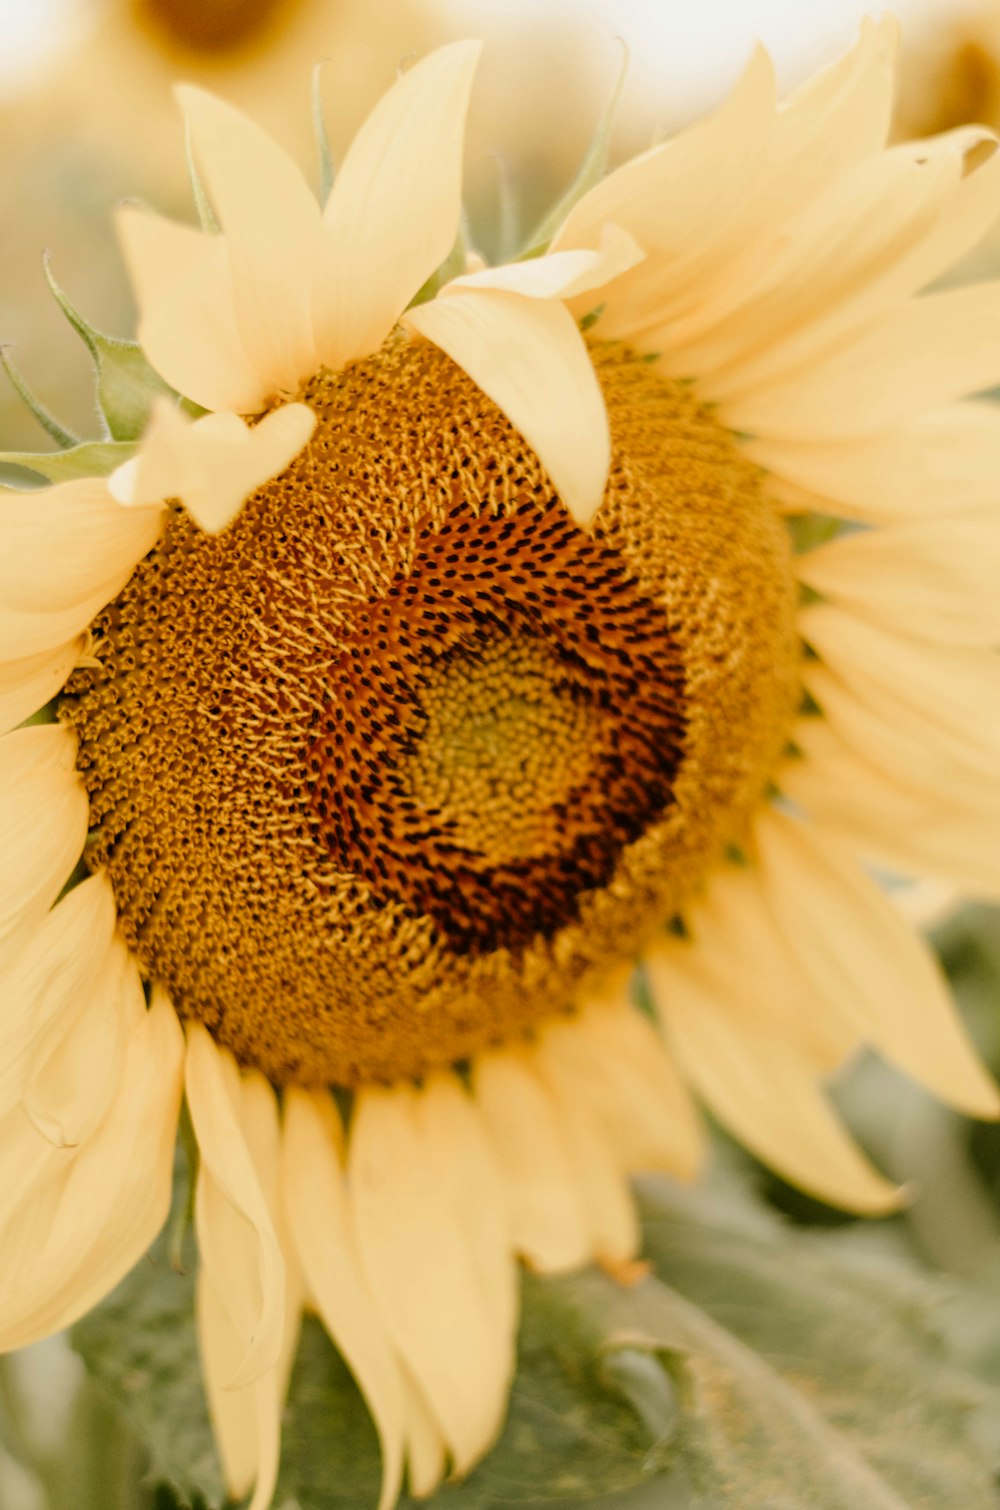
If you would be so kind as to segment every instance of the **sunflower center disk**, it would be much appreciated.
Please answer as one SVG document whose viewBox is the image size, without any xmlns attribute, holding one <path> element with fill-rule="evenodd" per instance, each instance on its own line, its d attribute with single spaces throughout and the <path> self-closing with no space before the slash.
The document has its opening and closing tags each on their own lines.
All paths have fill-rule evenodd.
<svg viewBox="0 0 1000 1510">
<path fill-rule="evenodd" d="M 321 419 L 311 447 L 277 480 L 258 491 L 223 537 L 205 537 L 177 513 L 157 547 L 94 626 L 101 668 L 76 673 L 61 711 L 76 726 L 93 819 L 88 863 L 109 870 L 127 941 L 185 1014 L 201 1018 L 242 1059 L 279 1080 L 348 1084 L 420 1074 L 523 1031 L 631 956 L 691 892 L 723 844 L 737 836 L 782 750 L 798 696 L 794 601 L 785 530 L 728 436 L 687 393 L 617 347 L 592 348 L 611 418 L 616 460 L 593 533 L 578 529 L 515 430 L 461 372 L 434 348 L 393 340 L 376 357 L 315 380 L 305 395 Z"/>
</svg>

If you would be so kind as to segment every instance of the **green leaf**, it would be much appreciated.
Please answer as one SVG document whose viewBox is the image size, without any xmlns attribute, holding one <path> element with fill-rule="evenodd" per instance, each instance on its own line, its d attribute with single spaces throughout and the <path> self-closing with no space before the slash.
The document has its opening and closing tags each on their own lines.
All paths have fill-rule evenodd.
<svg viewBox="0 0 1000 1510">
<path fill-rule="evenodd" d="M 850 1257 L 776 1221 L 727 1219 L 701 1201 L 679 1203 L 661 1187 L 646 1197 L 646 1245 L 659 1278 L 645 1296 L 630 1297 L 655 1331 L 660 1326 L 687 1349 L 678 1384 L 686 1403 L 684 1429 L 676 1441 L 679 1462 L 693 1483 L 689 1506 L 704 1510 L 726 1502 L 751 1510 L 930 1510 L 996 1510 L 996 1465 L 986 1445 L 989 1421 L 996 1418 L 1000 1396 L 953 1362 L 945 1342 L 946 1315 L 954 1287 L 922 1278 L 883 1259 Z"/>
<path fill-rule="evenodd" d="M 968 1354 L 953 1338 L 956 1302 L 965 1322 L 987 1293 L 955 1282 L 946 1285 L 875 1253 L 844 1248 L 841 1234 L 806 1233 L 785 1224 L 733 1179 L 727 1189 L 681 1194 L 664 1181 L 641 1186 L 650 1275 L 626 1287 L 595 1269 L 559 1279 L 525 1275 L 518 1364 L 506 1425 L 495 1448 L 463 1483 L 444 1485 L 433 1502 L 444 1510 L 723 1510 L 995 1510 L 1000 1393 L 957 1358 Z M 180 1240 L 176 1222 L 108 1300 L 74 1328 L 73 1344 L 150 1453 L 152 1480 L 169 1486 L 170 1502 L 200 1510 L 223 1510 L 224 1491 L 203 1396 L 194 1323 L 195 1244 L 188 1230 L 181 1273 L 166 1258 Z M 377 1501 L 380 1467 L 376 1435 L 353 1379 L 318 1322 L 306 1318 L 289 1391 L 276 1510 L 363 1510 Z M 175 1210 L 188 1201 L 184 1158 L 179 1158 Z"/>
<path fill-rule="evenodd" d="M 46 256 L 44 263 L 45 274 L 53 294 L 70 323 L 87 346 L 95 363 L 98 404 L 113 440 L 125 442 L 138 440 L 145 428 L 154 400 L 161 395 L 176 397 L 173 391 L 151 367 L 137 343 L 111 337 L 97 330 L 77 311 L 56 281 Z"/>
<path fill-rule="evenodd" d="M 629 1339 L 606 1335 L 600 1314 L 579 1306 L 575 1292 L 555 1282 L 529 1280 L 526 1287 L 520 1363 L 507 1423 L 498 1447 L 467 1481 L 440 1491 L 441 1509 L 472 1510 L 503 1504 L 575 1505 L 605 1492 L 644 1482 L 659 1464 L 660 1440 L 672 1420 L 674 1401 L 670 1378 L 653 1354 Z M 74 1327 L 73 1345 L 149 1447 L 153 1477 L 166 1483 L 183 1506 L 202 1499 L 209 1510 L 221 1510 L 224 1496 L 202 1390 L 194 1325 L 194 1246 L 185 1244 L 185 1273 L 179 1273 L 166 1262 L 167 1239 L 163 1238 L 106 1302 Z M 301 1510 L 363 1510 L 376 1504 L 381 1471 L 376 1434 L 353 1380 L 319 1323 L 305 1318 L 283 1425 L 282 1468 L 274 1505 L 294 1501 Z"/>
<path fill-rule="evenodd" d="M 194 1505 L 200 1498 L 215 1510 L 225 1498 L 201 1384 L 197 1342 L 194 1325 L 193 1243 L 186 1254 L 190 1268 L 182 1274 L 168 1267 L 162 1240 L 99 1308 L 82 1319 L 73 1330 L 71 1341 L 92 1375 L 106 1388 L 150 1453 L 152 1476 L 168 1484 L 181 1505 Z"/>
<path fill-rule="evenodd" d="M 50 482 L 57 483 L 85 477 L 106 476 L 134 453 L 135 446 L 129 442 L 99 441 L 79 444 L 66 450 L 46 453 L 0 452 L 0 465 L 22 467 L 39 474 Z"/>
<path fill-rule="evenodd" d="M 577 202 L 599 182 L 606 172 L 610 147 L 610 137 L 629 66 L 629 53 L 623 39 L 618 39 L 622 44 L 623 55 L 620 69 L 608 104 L 599 122 L 584 158 L 570 186 L 535 228 L 520 255 L 521 260 L 542 255 Z"/>
</svg>

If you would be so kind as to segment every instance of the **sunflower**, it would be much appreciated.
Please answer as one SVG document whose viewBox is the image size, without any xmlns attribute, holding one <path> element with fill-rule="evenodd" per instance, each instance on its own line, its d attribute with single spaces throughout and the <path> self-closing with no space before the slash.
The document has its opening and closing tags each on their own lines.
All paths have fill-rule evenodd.
<svg viewBox="0 0 1000 1510">
<path fill-rule="evenodd" d="M 166 1217 L 181 1093 L 197 1143 L 198 1322 L 208 1401 L 231 1493 L 268 1505 L 277 1473 L 282 1402 L 303 1306 L 316 1310 L 365 1394 L 383 1449 L 382 1506 L 468 1470 L 498 1433 L 513 1364 L 518 1260 L 551 1272 L 597 1260 L 626 1277 L 639 1247 L 628 1173 L 648 1168 L 693 1178 L 704 1146 L 695 1098 L 787 1179 L 857 1211 L 891 1211 L 901 1198 L 840 1129 L 825 1082 L 866 1044 L 960 1109 L 996 1116 L 998 1093 L 972 1053 L 933 961 L 857 857 L 905 874 L 932 873 L 986 898 L 1000 893 L 997 686 L 1000 413 L 971 394 L 1000 378 L 997 285 L 921 294 L 991 223 L 1000 165 L 974 127 L 887 150 L 894 32 L 866 23 L 854 50 L 779 108 L 763 51 L 715 115 L 613 173 L 576 200 L 546 248 L 498 269 L 457 255 L 462 129 L 478 47 L 453 43 L 405 72 L 364 124 L 321 207 L 285 153 L 234 109 L 193 88 L 182 99 L 213 228 L 199 231 L 126 207 L 119 222 L 148 361 L 186 403 L 160 398 L 135 456 L 114 472 L 4 499 L 0 519 L 2 930 L 2 1346 L 15 1348 L 71 1322 L 107 1292 L 147 1248 Z"/>
</svg>

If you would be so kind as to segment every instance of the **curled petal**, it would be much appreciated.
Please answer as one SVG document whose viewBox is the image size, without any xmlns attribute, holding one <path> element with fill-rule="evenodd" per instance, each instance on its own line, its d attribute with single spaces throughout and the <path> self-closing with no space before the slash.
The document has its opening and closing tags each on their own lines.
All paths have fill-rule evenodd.
<svg viewBox="0 0 1000 1510">
<path fill-rule="evenodd" d="M 441 298 L 408 311 L 403 322 L 443 349 L 499 407 L 540 458 L 565 505 L 579 524 L 587 526 L 603 498 L 610 462 L 610 437 L 604 400 L 584 342 L 572 316 L 560 302 L 489 288 L 467 291 L 461 297 Z"/>
<path fill-rule="evenodd" d="M 169 400 L 160 400 L 138 456 L 121 466 L 108 480 L 109 491 L 123 504 L 142 504 L 173 497 L 180 498 L 197 525 L 207 533 L 218 534 L 231 523 L 252 491 L 281 473 L 307 443 L 316 425 L 316 416 L 306 405 L 296 402 L 273 411 L 252 427 L 232 413 L 215 413 L 189 424 Z"/>
</svg>

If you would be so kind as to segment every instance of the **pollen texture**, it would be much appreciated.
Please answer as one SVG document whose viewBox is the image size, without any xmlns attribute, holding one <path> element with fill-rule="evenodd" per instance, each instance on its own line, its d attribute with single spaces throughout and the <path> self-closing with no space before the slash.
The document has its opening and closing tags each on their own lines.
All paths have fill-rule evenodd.
<svg viewBox="0 0 1000 1510">
<path fill-rule="evenodd" d="M 567 1008 L 631 956 L 679 909 L 724 846 L 738 838 L 784 747 L 799 693 L 794 590 L 785 529 L 733 440 L 688 390 L 615 345 L 590 348 L 610 413 L 614 458 L 606 495 L 591 532 L 576 526 L 534 454 L 474 383 L 435 347 L 394 337 L 376 356 L 314 379 L 303 395 L 320 420 L 312 442 L 281 477 L 256 492 L 224 535 L 207 537 L 177 510 L 155 549 L 93 626 L 98 667 L 76 672 L 60 710 L 79 732 L 78 762 L 92 802 L 88 864 L 108 870 L 127 942 L 184 1015 L 202 1019 L 220 1042 L 279 1082 L 357 1084 L 419 1075 L 527 1031 L 540 1016 Z"/>
</svg>

